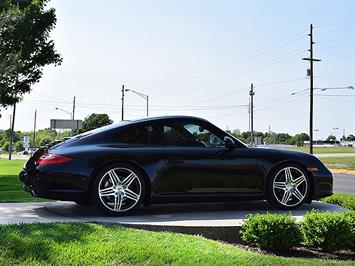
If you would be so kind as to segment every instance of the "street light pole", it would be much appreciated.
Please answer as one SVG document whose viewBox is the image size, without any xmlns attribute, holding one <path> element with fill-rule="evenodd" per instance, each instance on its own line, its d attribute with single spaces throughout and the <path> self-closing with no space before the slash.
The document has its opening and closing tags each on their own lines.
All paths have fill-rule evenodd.
<svg viewBox="0 0 355 266">
<path fill-rule="evenodd" d="M 318 144 L 317 139 L 317 132 L 319 132 L 319 129 L 314 129 L 315 135 L 315 140 L 316 146 Z"/>
<path fill-rule="evenodd" d="M 144 94 L 131 89 L 125 89 L 126 93 L 127 92 L 129 91 L 134 93 L 136 94 L 142 98 L 144 98 L 146 101 L 146 114 L 148 117 L 149 113 L 149 96 Z"/>
<path fill-rule="evenodd" d="M 74 95 L 73 102 L 72 117 L 72 127 L 73 127 L 71 131 L 71 136 L 75 135 L 74 134 L 74 120 L 75 112 L 76 102 L 76 98 Z"/>
<path fill-rule="evenodd" d="M 33 138 L 33 143 L 32 145 L 33 147 L 37 145 L 35 145 L 36 137 L 36 128 L 37 114 L 37 109 L 35 109 L 34 118 L 34 123 Z"/>
<path fill-rule="evenodd" d="M 333 128 L 334 132 L 335 139 L 334 144 L 336 143 L 337 135 L 337 131 L 339 128 L 340 127 L 335 127 Z"/>
</svg>

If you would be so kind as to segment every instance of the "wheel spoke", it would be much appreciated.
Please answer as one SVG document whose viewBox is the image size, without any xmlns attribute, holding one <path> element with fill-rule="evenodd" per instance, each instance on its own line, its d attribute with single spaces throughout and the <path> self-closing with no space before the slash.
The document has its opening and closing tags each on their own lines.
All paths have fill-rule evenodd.
<svg viewBox="0 0 355 266">
<path fill-rule="evenodd" d="M 302 183 L 306 181 L 306 179 L 304 175 L 301 176 L 293 180 L 294 185 L 297 187 L 302 184 Z"/>
<path fill-rule="evenodd" d="M 112 170 L 108 173 L 109 175 L 109 177 L 113 185 L 119 185 L 121 184 L 121 180 L 120 179 L 114 170 Z"/>
<path fill-rule="evenodd" d="M 122 182 L 122 186 L 125 188 L 128 188 L 135 179 L 137 176 L 133 173 L 129 174 Z"/>
<path fill-rule="evenodd" d="M 114 210 L 118 211 L 121 210 L 122 202 L 123 197 L 119 195 L 117 195 L 116 197 L 115 195 L 114 202 Z"/>
<path fill-rule="evenodd" d="M 290 167 L 286 167 L 288 168 L 285 168 L 285 178 L 287 183 L 291 182 L 292 178 L 291 168 Z"/>
<path fill-rule="evenodd" d="M 290 191 L 285 191 L 284 195 L 283 196 L 281 201 L 283 204 L 287 204 L 287 203 L 289 200 L 292 194 Z"/>
<path fill-rule="evenodd" d="M 303 200 L 304 197 L 300 191 L 296 188 L 295 189 L 293 192 L 293 194 L 299 201 Z"/>
<path fill-rule="evenodd" d="M 274 182 L 274 188 L 285 190 L 286 188 L 286 183 L 284 182 Z"/>
<path fill-rule="evenodd" d="M 139 195 L 131 190 L 127 188 L 126 190 L 125 188 L 125 196 L 130 199 L 134 201 L 138 201 L 139 197 Z"/>
<path fill-rule="evenodd" d="M 102 197 L 107 196 L 111 196 L 115 194 L 115 192 L 113 186 L 99 190 L 99 195 Z"/>
</svg>

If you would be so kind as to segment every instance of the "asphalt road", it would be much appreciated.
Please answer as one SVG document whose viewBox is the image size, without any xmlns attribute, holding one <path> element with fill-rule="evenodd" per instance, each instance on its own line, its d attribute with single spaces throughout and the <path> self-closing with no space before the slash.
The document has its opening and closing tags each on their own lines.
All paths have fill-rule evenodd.
<svg viewBox="0 0 355 266">
<path fill-rule="evenodd" d="M 351 174 L 333 174 L 334 188 L 334 192 L 348 193 L 355 194 L 355 175 Z"/>
</svg>

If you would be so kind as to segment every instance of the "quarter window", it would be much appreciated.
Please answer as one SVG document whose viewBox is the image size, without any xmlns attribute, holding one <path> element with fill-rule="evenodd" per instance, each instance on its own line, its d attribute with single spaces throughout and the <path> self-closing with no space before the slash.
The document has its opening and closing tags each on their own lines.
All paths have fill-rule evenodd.
<svg viewBox="0 0 355 266">
<path fill-rule="evenodd" d="M 149 144 L 154 145 L 164 145 L 163 133 L 161 127 L 157 125 L 139 125 L 141 126 L 131 127 L 125 129 L 114 136 L 114 140 L 119 143 L 149 145 Z"/>
</svg>

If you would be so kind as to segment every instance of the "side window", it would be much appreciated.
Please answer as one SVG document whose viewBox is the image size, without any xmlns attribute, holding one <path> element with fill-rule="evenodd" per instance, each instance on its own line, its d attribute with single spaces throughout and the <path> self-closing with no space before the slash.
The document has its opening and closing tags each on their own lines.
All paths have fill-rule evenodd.
<svg viewBox="0 0 355 266">
<path fill-rule="evenodd" d="M 121 131 L 113 137 L 115 141 L 119 143 L 132 144 L 137 144 L 146 145 L 150 144 L 155 145 L 164 145 L 163 133 L 161 127 L 157 125 L 138 125 L 140 126 L 130 127 Z"/>
<path fill-rule="evenodd" d="M 182 126 L 182 127 L 190 133 L 196 141 L 202 143 L 207 147 L 219 147 L 224 146 L 224 140 L 214 134 L 207 129 L 197 124 L 193 124 L 189 123 L 191 124 L 186 124 Z"/>
<path fill-rule="evenodd" d="M 164 125 L 163 128 L 164 138 L 166 145 L 179 146 L 201 146 L 190 134 L 186 134 L 179 126 L 173 125 Z"/>
<path fill-rule="evenodd" d="M 164 125 L 163 130 L 164 134 L 164 138 L 167 145 L 182 146 L 189 146 L 210 147 L 215 147 L 224 146 L 224 141 L 219 137 L 212 133 L 208 130 L 199 125 L 190 123 L 188 124 L 184 124 Z"/>
</svg>

